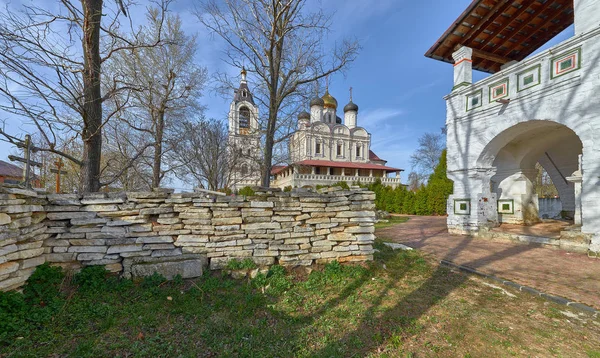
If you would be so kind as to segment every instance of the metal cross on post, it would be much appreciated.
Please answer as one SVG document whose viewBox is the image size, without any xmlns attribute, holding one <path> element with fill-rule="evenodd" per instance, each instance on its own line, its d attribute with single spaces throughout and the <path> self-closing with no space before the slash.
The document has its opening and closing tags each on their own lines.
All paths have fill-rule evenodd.
<svg viewBox="0 0 600 358">
<path fill-rule="evenodd" d="M 24 153 L 24 158 L 22 158 L 10 155 L 8 156 L 9 160 L 24 163 L 25 167 L 23 169 L 24 184 L 26 188 L 31 188 L 31 166 L 34 166 L 40 168 L 42 167 L 42 164 L 31 160 L 31 153 L 37 151 L 37 148 L 32 145 L 31 139 L 31 135 L 26 135 L 24 141 L 15 142 L 17 146 L 23 149 Z"/>
<path fill-rule="evenodd" d="M 60 193 L 61 191 L 61 174 L 67 175 L 67 172 L 63 170 L 62 169 L 64 165 L 62 158 L 59 158 L 54 161 L 54 165 L 56 165 L 57 169 L 51 168 L 51 172 L 56 174 L 56 193 Z"/>
</svg>

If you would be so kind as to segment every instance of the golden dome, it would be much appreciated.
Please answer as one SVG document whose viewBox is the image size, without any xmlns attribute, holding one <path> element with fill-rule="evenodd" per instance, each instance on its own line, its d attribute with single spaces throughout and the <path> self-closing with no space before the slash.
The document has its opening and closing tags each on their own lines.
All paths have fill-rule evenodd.
<svg viewBox="0 0 600 358">
<path fill-rule="evenodd" d="M 332 96 L 330 95 L 328 91 L 327 90 L 322 98 L 324 102 L 324 107 L 326 108 L 330 108 L 337 109 L 338 104 L 336 99 Z"/>
</svg>

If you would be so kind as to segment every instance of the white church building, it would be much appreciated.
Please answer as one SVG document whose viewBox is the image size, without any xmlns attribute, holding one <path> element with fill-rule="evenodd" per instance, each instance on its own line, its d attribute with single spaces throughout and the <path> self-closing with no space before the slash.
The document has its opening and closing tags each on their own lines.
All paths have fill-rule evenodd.
<svg viewBox="0 0 600 358">
<path fill-rule="evenodd" d="M 320 185 L 329 185 L 340 182 L 368 184 L 380 180 L 382 184 L 394 187 L 402 185 L 400 175 L 401 169 L 390 167 L 371 150 L 371 135 L 363 128 L 358 126 L 358 106 L 351 101 L 344 107 L 344 120 L 337 115 L 337 101 L 327 90 L 323 97 L 315 97 L 310 103 L 310 112 L 301 112 L 298 116 L 298 127 L 291 137 L 288 144 L 290 159 L 290 163 L 286 165 L 275 165 L 271 171 L 272 177 L 271 186 L 283 189 L 287 187 L 295 188 Z M 247 83 L 246 71 L 242 70 L 239 88 L 235 90 L 228 117 L 228 138 L 231 150 L 232 170 L 229 177 L 229 188 L 236 191 L 247 186 L 260 186 L 262 152 L 260 147 L 259 112 Z"/>
<path fill-rule="evenodd" d="M 454 183 L 454 192 L 448 200 L 448 229 L 453 233 L 482 235 L 504 223 L 530 225 L 540 222 L 537 196 L 533 189 L 536 162 L 543 166 L 558 190 L 565 215 L 574 218 L 570 232 L 594 256 L 600 252 L 600 0 L 544 0 L 528 1 L 474 0 L 471 4 L 425 55 L 432 58 L 454 64 L 454 87 L 446 97 L 447 117 L 448 176 Z M 556 35 L 574 24 L 574 36 L 544 51 L 532 54 Z M 489 77 L 474 83 L 472 79 L 473 69 L 490 73 Z"/>
<path fill-rule="evenodd" d="M 337 115 L 338 102 L 327 90 L 322 97 L 316 97 L 310 101 L 310 112 L 301 112 L 298 116 L 298 127 L 289 141 L 290 165 L 277 166 L 272 169 L 273 180 L 271 186 L 282 188 L 290 187 L 295 188 L 308 186 L 315 187 L 319 185 L 331 185 L 339 182 L 368 184 L 380 180 L 382 184 L 394 187 L 401 185 L 400 169 L 387 166 L 387 161 L 380 159 L 371 149 L 371 134 L 364 128 L 358 126 L 358 107 L 352 100 L 352 93 L 349 102 L 343 109 L 344 115 L 343 119 Z"/>
</svg>

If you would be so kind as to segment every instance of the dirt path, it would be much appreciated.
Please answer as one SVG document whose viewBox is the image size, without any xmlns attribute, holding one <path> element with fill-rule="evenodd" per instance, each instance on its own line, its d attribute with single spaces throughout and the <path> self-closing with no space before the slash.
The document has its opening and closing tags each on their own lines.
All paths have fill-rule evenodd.
<svg viewBox="0 0 600 358">
<path fill-rule="evenodd" d="M 443 259 L 474 268 L 480 271 L 535 288 L 544 292 L 568 298 L 600 309 L 600 259 L 589 258 L 586 254 L 571 253 L 530 244 L 523 244 L 506 241 L 492 240 L 447 234 L 445 217 L 433 217 L 411 216 L 409 222 L 382 229 L 378 229 L 376 233 L 378 237 L 391 241 L 401 243 L 434 255 L 437 259 Z"/>
</svg>

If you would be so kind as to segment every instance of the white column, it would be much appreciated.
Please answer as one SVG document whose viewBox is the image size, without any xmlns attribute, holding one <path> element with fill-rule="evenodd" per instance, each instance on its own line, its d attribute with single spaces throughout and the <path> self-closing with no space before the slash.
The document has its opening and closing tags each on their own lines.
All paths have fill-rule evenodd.
<svg viewBox="0 0 600 358">
<path fill-rule="evenodd" d="M 312 167 L 311 168 L 311 174 L 314 175 L 315 175 L 316 171 L 314 166 Z"/>
<path fill-rule="evenodd" d="M 355 172 L 355 176 L 359 176 L 359 169 L 356 169 Z"/>
<path fill-rule="evenodd" d="M 472 84 L 472 57 L 473 51 L 471 48 L 463 46 L 458 50 L 452 54 L 454 61 L 454 85 L 453 89 L 465 85 Z"/>
<path fill-rule="evenodd" d="M 582 209 L 581 211 L 582 203 L 581 197 L 582 187 L 582 157 L 583 156 L 579 155 L 579 166 L 578 170 L 574 172 L 571 176 L 567 177 L 566 180 L 574 183 L 575 205 L 575 212 L 574 223 L 577 227 L 582 225 Z"/>
<path fill-rule="evenodd" d="M 369 171 L 369 177 L 373 177 L 373 171 L 371 168 Z"/>
<path fill-rule="evenodd" d="M 345 168 L 342 168 L 341 175 L 344 176 L 345 176 Z"/>
</svg>

